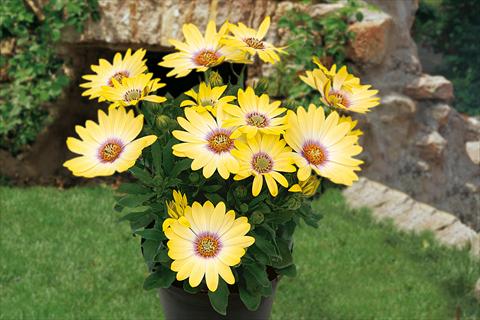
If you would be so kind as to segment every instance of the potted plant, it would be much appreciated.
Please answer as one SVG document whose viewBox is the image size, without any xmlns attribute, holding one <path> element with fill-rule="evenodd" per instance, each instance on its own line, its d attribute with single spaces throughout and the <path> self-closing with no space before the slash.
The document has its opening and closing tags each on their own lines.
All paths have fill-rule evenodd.
<svg viewBox="0 0 480 320">
<path fill-rule="evenodd" d="M 148 71 L 144 61 L 145 50 L 127 51 L 124 56 L 117 52 L 112 63 L 102 59 L 92 67 L 93 74 L 84 76 L 84 95 L 109 103 L 108 113 L 98 110 L 98 122 L 89 121 L 75 129 L 80 138 L 68 137 L 67 148 L 80 155 L 63 163 L 74 175 L 88 178 L 129 171 L 134 179 L 119 186 L 116 208 L 130 224 L 133 233 L 141 237 L 141 248 L 149 273 L 144 283 L 144 289 L 159 288 L 167 319 L 195 318 L 264 319 L 269 317 L 276 285 L 282 276 L 295 276 L 296 269 L 292 256 L 294 230 L 301 220 L 315 228 L 320 216 L 311 210 L 311 196 L 317 194 L 321 179 L 328 179 L 337 184 L 350 185 L 356 180 L 362 161 L 353 158 L 363 150 L 358 143 L 359 130 L 354 130 L 356 122 L 337 111 L 365 112 L 380 103 L 375 91 L 364 85 L 344 67 L 326 69 L 317 59 L 318 68 L 307 72 L 300 78 L 322 94 L 318 105 L 282 107 L 282 102 L 270 99 L 263 85 L 245 86 L 243 71 L 234 79 L 225 80 L 213 69 L 221 63 L 251 63 L 256 55 L 266 63 L 276 63 L 285 51 L 263 40 L 270 22 L 268 16 L 256 30 L 244 26 L 225 23 L 218 32 L 214 22 L 209 22 L 204 35 L 192 24 L 183 25 L 185 41 L 171 40 L 177 51 L 164 57 L 160 65 L 172 69 L 166 76 L 184 77 L 192 71 L 203 72 L 204 81 L 178 97 L 156 95 L 155 91 L 164 85 Z"/>
</svg>

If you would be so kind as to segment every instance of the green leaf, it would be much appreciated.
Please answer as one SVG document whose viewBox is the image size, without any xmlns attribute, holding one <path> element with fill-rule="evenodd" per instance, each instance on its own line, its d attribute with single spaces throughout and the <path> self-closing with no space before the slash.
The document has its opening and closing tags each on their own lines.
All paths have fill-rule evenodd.
<svg viewBox="0 0 480 320">
<path fill-rule="evenodd" d="M 160 242 L 156 240 L 145 240 L 142 245 L 143 253 L 144 258 L 147 263 L 151 263 L 154 259 L 155 255 L 156 255 L 160 245 Z"/>
<path fill-rule="evenodd" d="M 244 267 L 245 271 L 251 273 L 249 274 L 253 275 L 256 280 L 260 286 L 265 287 L 271 286 L 266 270 L 265 265 L 255 264 L 245 264 Z"/>
<path fill-rule="evenodd" d="M 147 193 L 151 191 L 151 189 L 143 185 L 136 183 L 122 183 L 118 189 L 117 188 L 117 192 L 121 193 L 134 194 L 143 194 Z"/>
<path fill-rule="evenodd" d="M 222 187 L 221 185 L 211 185 L 207 186 L 203 186 L 202 189 L 202 190 L 209 193 L 213 193 L 218 191 L 223 188 Z"/>
<path fill-rule="evenodd" d="M 162 162 L 162 148 L 159 141 L 156 141 L 152 146 L 150 150 L 151 150 L 152 158 L 156 174 L 163 175 Z"/>
<path fill-rule="evenodd" d="M 172 152 L 172 147 L 176 142 L 176 140 L 172 138 L 167 142 L 168 143 L 164 146 L 162 156 L 163 162 L 163 166 L 165 174 L 172 177 L 171 173 L 173 169 L 175 157 Z"/>
<path fill-rule="evenodd" d="M 190 286 L 189 281 L 187 280 L 185 281 L 183 281 L 183 287 L 184 291 L 185 291 L 191 294 L 195 294 L 201 291 L 201 287 L 200 285 L 194 288 Z"/>
<path fill-rule="evenodd" d="M 288 266 L 288 267 L 280 269 L 276 269 L 277 274 L 282 275 L 284 275 L 290 277 L 295 277 L 297 273 L 296 266 L 295 264 L 292 264 Z"/>
<path fill-rule="evenodd" d="M 140 180 L 142 182 L 147 185 L 152 185 L 153 183 L 153 179 L 150 173 L 147 171 L 138 167 L 132 167 L 129 171 L 131 172 L 133 176 Z"/>
<path fill-rule="evenodd" d="M 139 235 L 143 238 L 149 240 L 154 240 L 161 241 L 166 239 L 166 237 L 162 231 L 155 229 L 143 229 L 145 230 L 136 231 L 135 234 Z"/>
<path fill-rule="evenodd" d="M 228 300 L 230 292 L 226 283 L 220 276 L 219 279 L 218 286 L 215 292 L 209 291 L 208 294 L 211 305 L 214 309 L 217 312 L 222 315 L 226 316 L 226 312 L 228 304 Z"/>
<path fill-rule="evenodd" d="M 280 255 L 280 259 L 276 260 L 277 259 L 273 259 L 274 264 L 273 262 L 272 266 L 276 268 L 284 268 L 292 264 L 293 262 L 292 254 L 291 253 L 288 242 L 282 239 L 277 239 L 277 247 Z"/>
<path fill-rule="evenodd" d="M 122 197 L 117 201 L 117 205 L 119 205 L 125 207 L 136 207 L 140 206 L 146 201 L 150 199 L 155 194 L 140 194 L 142 195 L 134 194 L 130 194 L 132 195 L 127 195 Z"/>
<path fill-rule="evenodd" d="M 240 282 L 239 285 L 239 290 L 240 298 L 249 311 L 253 311 L 257 310 L 260 305 L 262 296 L 259 293 L 248 291 L 244 283 Z"/>
<path fill-rule="evenodd" d="M 167 288 L 171 286 L 175 279 L 176 274 L 168 268 L 162 265 L 158 265 L 155 271 L 148 276 L 145 280 L 143 286 L 144 290 L 150 290 L 156 288 Z"/>
<path fill-rule="evenodd" d="M 276 253 L 276 248 L 274 244 L 275 240 L 270 237 L 266 231 L 264 232 L 260 230 L 255 229 L 257 230 L 251 232 L 252 236 L 255 238 L 255 242 L 253 246 L 259 249 L 269 256 L 270 257 L 279 257 Z"/>
<path fill-rule="evenodd" d="M 179 161 L 175 163 L 175 164 L 172 171 L 171 172 L 170 176 L 175 177 L 179 175 L 182 172 L 190 168 L 192 161 L 191 159 L 183 159 Z"/>
</svg>

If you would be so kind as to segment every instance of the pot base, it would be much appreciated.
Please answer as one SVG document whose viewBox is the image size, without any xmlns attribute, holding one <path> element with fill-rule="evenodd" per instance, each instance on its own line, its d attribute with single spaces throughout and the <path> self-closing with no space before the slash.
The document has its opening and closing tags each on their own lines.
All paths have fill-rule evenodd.
<svg viewBox="0 0 480 320">
<path fill-rule="evenodd" d="M 175 286 L 165 289 L 159 289 L 160 300 L 166 320 L 227 320 L 268 320 L 270 317 L 274 297 L 278 281 L 276 278 L 272 283 L 273 294 L 267 298 L 262 298 L 259 308 L 255 311 L 251 311 L 246 308 L 240 298 L 239 293 L 230 293 L 226 316 L 218 314 L 211 306 L 209 299 L 208 294 L 204 292 L 200 292 L 196 294 L 190 294 L 186 292 L 181 288 Z"/>
</svg>

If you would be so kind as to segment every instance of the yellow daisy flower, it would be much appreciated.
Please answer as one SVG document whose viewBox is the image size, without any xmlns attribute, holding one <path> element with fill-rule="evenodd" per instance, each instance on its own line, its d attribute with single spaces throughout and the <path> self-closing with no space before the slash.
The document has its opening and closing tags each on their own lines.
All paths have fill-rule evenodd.
<svg viewBox="0 0 480 320">
<path fill-rule="evenodd" d="M 202 205 L 195 201 L 191 207 L 186 207 L 185 216 L 191 227 L 187 227 L 176 221 L 164 232 L 169 240 L 167 244 L 169 257 L 174 260 L 171 265 L 171 269 L 177 273 L 176 280 L 182 281 L 188 278 L 190 286 L 197 287 L 205 277 L 208 289 L 213 292 L 217 290 L 219 276 L 229 284 L 235 284 L 235 279 L 230 267 L 239 264 L 242 256 L 246 253 L 245 249 L 255 242 L 254 238 L 246 235 L 251 227 L 246 217 L 235 218 L 235 212 L 231 210 L 226 212 L 226 205 L 222 201 L 215 206 L 209 200 Z"/>
<path fill-rule="evenodd" d="M 227 89 L 227 85 L 222 86 L 212 87 L 204 82 L 201 82 L 200 84 L 198 93 L 192 89 L 184 93 L 190 97 L 194 100 L 185 100 L 181 102 L 180 107 L 192 107 L 196 111 L 200 113 L 208 111 L 215 115 L 217 108 L 223 108 L 228 105 L 229 106 L 233 105 L 227 104 L 237 98 L 234 96 L 226 96 L 222 97 L 222 95 L 225 91 Z"/>
<path fill-rule="evenodd" d="M 142 60 L 146 54 L 146 50 L 142 49 L 137 50 L 132 56 L 131 49 L 128 49 L 123 59 L 121 53 L 116 53 L 113 60 L 113 64 L 104 59 L 100 59 L 98 65 L 92 65 L 91 68 L 95 73 L 95 74 L 84 75 L 82 78 L 89 81 L 81 84 L 80 87 L 88 89 L 82 93 L 82 96 L 89 96 L 90 99 L 99 98 L 99 102 L 105 100 L 101 93 L 102 86 L 109 86 L 113 87 L 113 80 L 121 81 L 123 78 L 134 77 L 147 71 L 147 68 L 145 64 L 146 60 Z"/>
<path fill-rule="evenodd" d="M 287 146 L 285 141 L 281 140 L 279 136 L 260 134 L 246 142 L 236 141 L 235 144 L 236 149 L 231 152 L 240 161 L 240 168 L 237 175 L 233 178 L 236 180 L 241 180 L 250 176 L 254 176 L 252 187 L 252 195 L 257 196 L 261 191 L 264 177 L 268 188 L 272 196 L 277 196 L 278 192 L 277 182 L 284 187 L 288 188 L 288 182 L 284 176 L 280 172 L 293 172 L 296 170 L 292 163 L 292 150 Z"/>
<path fill-rule="evenodd" d="M 348 123 L 350 126 L 350 133 L 347 135 L 350 135 L 358 137 L 364 134 L 363 133 L 360 129 L 358 129 L 354 130 L 354 129 L 358 122 L 358 120 L 353 120 L 352 117 L 348 116 L 341 116 L 338 123 Z"/>
<path fill-rule="evenodd" d="M 287 112 L 289 126 L 286 131 L 284 137 L 289 146 L 295 151 L 294 156 L 295 164 L 299 167 L 297 176 L 300 181 L 306 181 L 311 175 L 312 168 L 319 175 L 327 178 L 331 180 L 335 183 L 350 185 L 358 179 L 355 171 L 360 170 L 359 165 L 363 162 L 352 157 L 359 154 L 363 149 L 357 143 L 358 137 L 350 135 L 350 123 L 338 123 L 339 117 L 338 112 L 332 112 L 326 119 L 323 109 L 311 104 L 308 109 L 308 113 L 302 106 L 298 108 L 296 113 L 292 111 Z"/>
<path fill-rule="evenodd" d="M 313 57 L 313 62 L 320 68 L 309 71 L 306 71 L 306 76 L 300 76 L 301 80 L 313 88 L 317 90 L 317 82 L 325 83 L 329 81 L 333 81 L 334 78 L 337 73 L 337 68 L 336 64 L 333 64 L 330 69 L 326 68 L 321 62 L 318 57 Z M 344 83 L 345 86 L 352 86 L 360 84 L 360 79 L 351 74 L 347 73 Z M 342 72 L 346 72 L 346 68 L 344 65 Z"/>
<path fill-rule="evenodd" d="M 155 142 L 157 138 L 154 134 L 134 140 L 140 133 L 143 127 L 143 114 L 135 117 L 133 111 L 128 112 L 123 108 L 109 110 L 108 116 L 103 111 L 99 110 L 98 115 L 99 120 L 98 124 L 90 120 L 86 122 L 85 127 L 80 126 L 76 126 L 75 130 L 82 140 L 71 137 L 67 138 L 67 144 L 69 151 L 82 155 L 67 161 L 62 165 L 72 171 L 75 176 L 81 176 L 89 178 L 99 176 L 107 176 L 112 175 L 115 171 L 119 172 L 123 172 L 132 167 L 140 156 L 144 148 L 149 146 Z"/>
<path fill-rule="evenodd" d="M 167 212 L 170 218 L 165 219 L 164 224 L 163 222 L 162 228 L 164 231 L 173 224 L 173 222 L 177 220 L 181 223 L 187 227 L 189 227 L 188 221 L 184 218 L 184 214 L 187 207 L 188 207 L 188 203 L 186 195 L 181 193 L 181 192 L 173 189 L 173 201 L 166 201 Z"/>
<path fill-rule="evenodd" d="M 303 181 L 299 181 L 298 184 L 293 185 L 289 190 L 291 192 L 300 192 L 304 194 L 305 196 L 309 197 L 315 195 L 320 185 L 320 179 L 315 175 L 311 175 L 307 180 Z"/>
<path fill-rule="evenodd" d="M 241 23 L 237 23 L 239 25 L 229 24 L 229 29 L 233 34 L 233 36 L 226 36 L 223 41 L 226 45 L 239 48 L 244 51 L 250 54 L 253 58 L 257 53 L 262 61 L 273 64 L 281 60 L 277 53 L 286 53 L 283 49 L 277 48 L 270 43 L 263 40 L 268 31 L 270 24 L 270 17 L 267 16 L 260 25 L 258 31 L 248 27 Z"/>
<path fill-rule="evenodd" d="M 238 126 L 239 128 L 234 132 L 233 137 L 237 137 L 244 133 L 247 135 L 247 139 L 254 137 L 259 132 L 266 134 L 281 135 L 286 127 L 286 117 L 278 117 L 287 110 L 284 108 L 280 108 L 281 101 L 277 101 L 270 103 L 268 94 L 262 94 L 259 98 L 251 87 L 247 87 L 245 91 L 239 88 L 238 95 L 238 102 L 239 106 L 231 105 L 226 105 L 223 110 L 230 117 L 224 121 L 224 127 L 233 127 Z"/>
<path fill-rule="evenodd" d="M 173 146 L 173 154 L 180 157 L 187 157 L 193 160 L 191 167 L 192 170 L 198 170 L 203 167 L 203 175 L 207 178 L 211 177 L 216 169 L 222 178 L 228 179 L 231 173 L 237 173 L 239 166 L 238 162 L 231 153 L 234 147 L 234 143 L 235 139 L 231 137 L 232 130 L 223 128 L 223 114 L 217 110 L 217 114 L 215 118 L 208 112 L 199 113 L 191 108 L 185 108 L 185 114 L 186 118 L 178 117 L 177 120 L 180 126 L 187 131 L 174 130 L 172 133 L 176 139 L 184 142 Z"/>
<path fill-rule="evenodd" d="M 152 79 L 153 73 L 149 73 L 147 74 L 140 74 L 134 77 L 121 79 L 121 82 L 117 81 L 113 78 L 113 87 L 107 86 L 102 87 L 102 96 L 107 100 L 113 102 L 110 107 L 120 107 L 135 106 L 138 102 L 143 100 L 158 103 L 166 101 L 165 97 L 149 94 L 165 86 L 165 84 L 160 82 L 159 78 Z"/>
<path fill-rule="evenodd" d="M 195 25 L 191 24 L 183 24 L 183 33 L 185 38 L 185 42 L 172 39 L 168 40 L 179 52 L 166 55 L 158 65 L 169 68 L 174 68 L 166 76 L 184 77 L 189 74 L 192 70 L 203 72 L 210 68 L 218 65 L 225 61 L 241 63 L 248 63 L 250 62 L 242 51 L 236 48 L 223 45 L 220 41 L 227 31 L 227 24 L 224 24 L 217 33 L 215 21 L 210 21 L 207 26 L 204 37 Z"/>
<path fill-rule="evenodd" d="M 305 76 L 299 76 L 303 81 L 320 92 L 322 96 L 322 102 L 330 106 L 360 113 L 367 113 L 369 109 L 379 105 L 380 99 L 376 95 L 379 90 L 370 90 L 371 85 L 361 85 L 359 79 L 348 73 L 345 66 L 340 69 L 336 74 L 335 72 L 335 65 L 328 73 L 324 73 L 326 69 L 316 69 L 312 71 L 307 71 Z"/>
</svg>

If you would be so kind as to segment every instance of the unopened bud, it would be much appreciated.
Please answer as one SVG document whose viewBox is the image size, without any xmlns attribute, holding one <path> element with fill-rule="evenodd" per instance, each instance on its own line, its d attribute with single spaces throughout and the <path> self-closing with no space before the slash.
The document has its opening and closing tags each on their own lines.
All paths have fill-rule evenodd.
<svg viewBox="0 0 480 320">
<path fill-rule="evenodd" d="M 208 82 L 212 87 L 219 86 L 223 85 L 223 80 L 219 73 L 215 71 L 211 71 L 213 72 L 210 72 L 208 78 Z"/>
<path fill-rule="evenodd" d="M 254 224 L 261 224 L 264 220 L 264 216 L 262 212 L 258 211 L 254 211 L 251 216 L 250 219 L 250 221 Z"/>
<path fill-rule="evenodd" d="M 248 204 L 244 203 L 243 202 L 240 206 L 240 211 L 243 213 L 247 213 L 249 208 Z"/>
<path fill-rule="evenodd" d="M 156 126 L 159 128 L 167 128 L 169 124 L 170 118 L 168 116 L 164 115 L 160 115 L 156 117 Z"/>
<path fill-rule="evenodd" d="M 239 185 L 235 190 L 235 196 L 236 198 L 241 200 L 245 199 L 248 194 L 248 192 L 247 188 L 243 185 Z"/>
<path fill-rule="evenodd" d="M 295 194 L 292 194 L 286 202 L 285 205 L 286 208 L 290 210 L 295 210 L 299 209 L 302 203 L 301 199 Z"/>
</svg>

